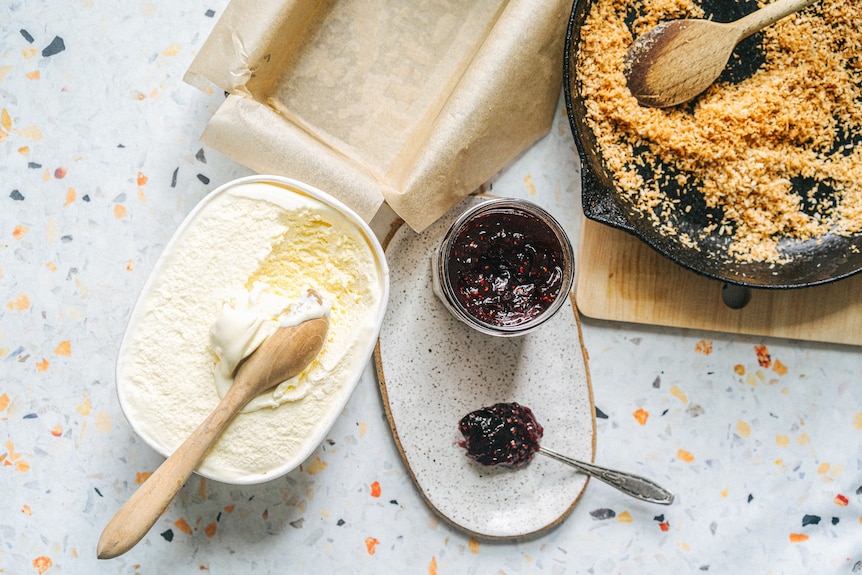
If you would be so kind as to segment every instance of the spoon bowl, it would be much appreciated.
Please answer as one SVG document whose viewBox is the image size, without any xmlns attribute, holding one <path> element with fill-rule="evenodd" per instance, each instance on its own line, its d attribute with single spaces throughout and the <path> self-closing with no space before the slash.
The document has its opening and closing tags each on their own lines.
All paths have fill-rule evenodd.
<svg viewBox="0 0 862 575">
<path fill-rule="evenodd" d="M 812 4 L 818 0 L 778 0 L 734 22 L 721 23 L 697 19 L 680 19 L 663 22 L 638 37 L 628 51 L 624 60 L 624 72 L 629 90 L 641 105 L 651 107 L 669 107 L 690 101 L 709 87 L 722 73 L 736 45 L 742 40 L 769 25 Z"/>
</svg>

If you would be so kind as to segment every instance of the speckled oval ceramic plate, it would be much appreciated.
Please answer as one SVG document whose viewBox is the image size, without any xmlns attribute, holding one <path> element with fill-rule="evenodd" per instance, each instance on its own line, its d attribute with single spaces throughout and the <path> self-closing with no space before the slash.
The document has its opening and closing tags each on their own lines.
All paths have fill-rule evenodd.
<svg viewBox="0 0 862 575">
<path fill-rule="evenodd" d="M 419 235 L 404 224 L 394 231 L 385 246 L 390 268 L 390 299 L 375 355 L 384 405 L 400 453 L 425 501 L 448 522 L 474 535 L 491 539 L 517 538 L 536 534 L 556 525 L 572 511 L 587 484 L 587 478 L 570 467 L 537 454 L 529 465 L 518 469 L 484 467 L 467 458 L 459 442 L 458 420 L 470 411 L 495 403 L 515 401 L 531 408 L 544 428 L 543 446 L 581 460 L 593 461 L 595 446 L 595 411 L 578 321 L 571 298 L 560 312 L 540 329 L 520 337 L 498 338 L 481 334 L 454 318 L 434 295 L 431 282 L 431 254 L 449 226 L 464 208 L 483 199 L 473 196 Z"/>
</svg>

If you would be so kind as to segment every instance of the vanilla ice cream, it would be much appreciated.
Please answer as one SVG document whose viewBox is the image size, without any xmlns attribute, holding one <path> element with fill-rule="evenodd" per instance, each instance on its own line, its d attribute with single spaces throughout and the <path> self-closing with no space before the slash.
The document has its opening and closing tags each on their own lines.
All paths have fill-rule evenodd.
<svg viewBox="0 0 862 575">
<path fill-rule="evenodd" d="M 366 225 L 344 206 L 315 190 L 282 178 L 257 177 L 241 179 L 212 193 L 188 217 L 161 256 L 134 309 L 118 358 L 118 392 L 123 409 L 135 431 L 164 456 L 172 453 L 212 410 L 230 386 L 236 365 L 280 325 L 289 325 L 313 317 L 329 316 L 329 330 L 322 351 L 302 373 L 257 397 L 239 414 L 211 450 L 197 472 L 213 479 L 234 483 L 252 483 L 270 479 L 297 467 L 320 443 L 349 398 L 373 350 L 388 296 L 388 272 L 382 250 Z"/>
</svg>

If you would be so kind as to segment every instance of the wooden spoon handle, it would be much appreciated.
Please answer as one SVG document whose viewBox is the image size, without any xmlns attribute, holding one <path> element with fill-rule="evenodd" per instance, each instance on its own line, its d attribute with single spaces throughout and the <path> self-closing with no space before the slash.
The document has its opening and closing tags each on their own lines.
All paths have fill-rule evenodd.
<svg viewBox="0 0 862 575">
<path fill-rule="evenodd" d="M 777 0 L 760 9 L 736 21 L 734 25 L 740 32 L 740 39 L 743 39 L 789 15 L 806 7 L 814 3 L 819 0 Z"/>
<path fill-rule="evenodd" d="M 188 438 L 143 484 L 117 512 L 105 527 L 98 543 L 97 556 L 101 559 L 113 558 L 131 549 L 149 530 L 206 454 L 210 447 L 237 413 L 257 394 L 300 373 L 322 349 L 328 329 L 328 316 L 303 321 L 299 325 L 280 328 L 268 338 L 240 366 L 235 379 L 229 390 L 213 411 Z"/>
<path fill-rule="evenodd" d="M 140 487 L 116 513 L 103 530 L 97 546 L 98 559 L 114 558 L 126 552 L 141 540 L 160 516 L 203 458 L 209 448 L 231 420 L 248 400 L 235 394 L 228 393 L 215 409 L 187 439 Z"/>
</svg>

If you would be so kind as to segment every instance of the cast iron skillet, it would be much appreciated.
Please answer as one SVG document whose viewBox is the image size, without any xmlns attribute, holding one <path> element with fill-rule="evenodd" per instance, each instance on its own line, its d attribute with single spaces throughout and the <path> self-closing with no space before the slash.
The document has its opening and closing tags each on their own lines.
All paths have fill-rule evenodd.
<svg viewBox="0 0 862 575">
<path fill-rule="evenodd" d="M 685 246 L 674 238 L 660 234 L 647 217 L 638 212 L 627 197 L 616 190 L 613 180 L 605 168 L 593 134 L 586 122 L 586 112 L 577 78 L 577 51 L 580 40 L 580 29 L 594 0 L 574 0 L 565 43 L 564 92 L 569 120 L 581 162 L 582 199 L 584 214 L 588 218 L 635 235 L 658 252 L 684 267 L 705 276 L 738 286 L 781 289 L 807 287 L 830 282 L 850 276 L 862 270 L 862 254 L 853 247 L 862 247 L 862 234 L 846 237 L 831 234 L 806 242 L 786 242 L 783 248 L 790 262 L 782 264 L 760 263 L 740 263 L 728 255 L 728 241 L 713 233 L 702 242 L 701 251 Z M 686 193 L 669 182 L 665 192 L 677 194 L 683 206 L 691 205 L 689 212 L 680 209 L 671 224 L 695 237 L 699 237 L 710 221 L 710 212 L 699 193 Z M 720 80 L 738 81 L 755 72 L 764 60 L 760 45 L 762 36 L 758 33 L 742 42 L 735 51 L 742 58 L 735 58 Z M 716 21 L 731 21 L 757 8 L 756 1 L 703 0 L 703 8 Z M 855 132 L 848 141 L 838 143 L 859 145 L 862 136 Z M 713 210 L 712 217 L 720 217 L 720 213 Z"/>
</svg>

